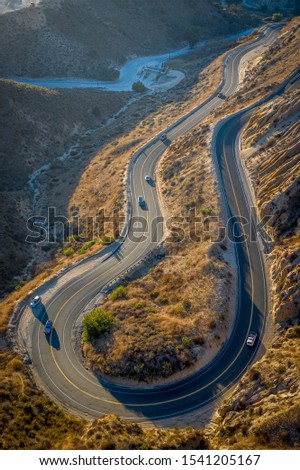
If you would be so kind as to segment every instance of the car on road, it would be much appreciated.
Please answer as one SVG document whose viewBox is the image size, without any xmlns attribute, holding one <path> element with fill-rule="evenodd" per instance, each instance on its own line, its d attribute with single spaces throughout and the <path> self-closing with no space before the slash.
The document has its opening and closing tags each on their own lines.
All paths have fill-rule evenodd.
<svg viewBox="0 0 300 470">
<path fill-rule="evenodd" d="M 253 347 L 256 341 L 257 337 L 257 333 L 253 332 L 250 332 L 247 338 L 246 344 L 251 347 Z"/>
<path fill-rule="evenodd" d="M 138 202 L 138 204 L 141 206 L 145 204 L 145 200 L 144 199 L 142 196 L 138 196 L 138 200 L 137 198 Z"/>
<path fill-rule="evenodd" d="M 50 334 L 52 330 L 53 324 L 52 320 L 47 320 L 47 321 L 44 328 L 44 332 L 46 335 Z"/>
<path fill-rule="evenodd" d="M 30 305 L 33 309 L 34 308 L 39 304 L 41 300 L 40 296 L 35 296 L 31 301 Z"/>
<path fill-rule="evenodd" d="M 151 179 L 149 175 L 146 175 L 145 178 L 146 181 L 149 182 L 151 181 Z"/>
<path fill-rule="evenodd" d="M 221 99 L 226 99 L 226 95 L 224 95 L 224 94 L 220 92 L 220 94 L 219 92 L 217 96 Z"/>
<path fill-rule="evenodd" d="M 166 139 L 167 141 L 167 135 L 168 134 L 165 133 L 161 134 L 160 140 L 164 142 Z"/>
</svg>

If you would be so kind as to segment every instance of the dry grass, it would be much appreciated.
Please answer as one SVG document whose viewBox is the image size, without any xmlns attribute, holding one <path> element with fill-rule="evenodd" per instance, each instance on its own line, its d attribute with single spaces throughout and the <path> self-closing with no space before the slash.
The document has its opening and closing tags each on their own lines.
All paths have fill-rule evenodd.
<svg viewBox="0 0 300 470">
<path fill-rule="evenodd" d="M 300 331 L 299 327 L 300 283 L 299 273 L 300 253 L 299 224 L 299 105 L 299 92 L 295 83 L 293 88 L 288 88 L 285 93 L 255 111 L 244 131 L 242 138 L 243 158 L 251 179 L 257 200 L 258 211 L 261 216 L 274 215 L 265 228 L 274 241 L 270 245 L 269 263 L 272 280 L 273 304 L 273 317 L 276 324 L 276 333 L 262 359 L 252 366 L 231 395 L 218 410 L 218 417 L 213 432 L 209 433 L 213 446 L 234 449 L 299 449 L 300 398 L 299 387 L 300 361 Z M 286 33 L 274 48 L 272 53 L 267 53 L 269 60 L 264 59 L 254 72 L 253 89 L 265 79 L 265 87 L 273 87 L 277 80 L 281 80 L 289 74 L 299 60 L 299 19 L 294 19 L 286 29 Z"/>
<path fill-rule="evenodd" d="M 253 114 L 248 126 L 245 130 L 243 139 L 245 163 L 250 173 L 257 198 L 258 210 L 261 218 L 272 216 L 266 227 L 267 231 L 274 241 L 272 271 L 274 298 L 273 313 L 276 321 L 286 321 L 297 316 L 299 312 L 300 298 L 300 292 L 299 288 L 300 278 L 299 268 L 300 258 L 299 213 L 300 189 L 300 155 L 299 134 L 300 130 L 299 115 L 300 109 L 299 102 L 300 94 L 298 89 L 290 90 L 266 105 L 261 107 Z"/>
<path fill-rule="evenodd" d="M 125 6 L 124 2 L 114 2 L 86 0 L 74 0 L 70 2 L 63 1 L 59 9 L 52 1 L 47 4 L 0 16 L 0 42 L 2 46 L 0 52 L 1 76 L 33 76 L 84 77 L 109 80 L 116 76 L 117 69 L 131 57 L 150 55 L 182 47 L 186 32 L 193 24 L 198 30 L 200 39 L 233 34 L 258 22 L 257 17 L 253 22 L 252 14 L 242 15 L 239 11 L 237 15 L 222 12 L 217 9 L 207 0 L 192 2 L 188 0 L 166 0 L 162 3 L 158 0 L 154 0 L 150 3 L 144 0 L 128 0 Z"/>
<path fill-rule="evenodd" d="M 93 370 L 120 377 L 126 377 L 150 382 L 159 378 L 165 378 L 194 364 L 202 365 L 208 361 L 222 345 L 230 330 L 232 305 L 230 301 L 232 285 L 232 273 L 223 255 L 227 249 L 225 244 L 212 243 L 210 237 L 216 237 L 218 223 L 212 223 L 208 233 L 209 213 L 218 219 L 220 210 L 211 163 L 206 148 L 210 132 L 208 126 L 204 125 L 186 135 L 170 146 L 159 168 L 159 176 L 166 217 L 183 217 L 180 227 L 183 235 L 181 241 L 170 231 L 165 244 L 167 258 L 144 277 L 127 285 L 127 298 L 118 300 L 109 299 L 103 304 L 103 309 L 115 317 L 116 323 L 112 333 L 88 345 L 84 345 L 84 352 Z M 198 223 L 196 233 L 191 226 L 196 214 L 201 217 L 202 225 Z M 187 210 L 192 205 L 192 211 Z"/>
<path fill-rule="evenodd" d="M 25 367 L 18 357 L 6 350 L 2 350 L 0 354 L 0 375 L 1 381 L 0 394 L 2 404 L 0 414 L 1 431 L 0 438 L 0 449 L 102 449 L 200 449 L 208 448 L 209 444 L 201 431 L 190 428 L 183 429 L 155 430 L 144 430 L 138 425 L 122 420 L 115 416 L 108 416 L 91 422 L 68 415 L 51 402 L 34 384 Z"/>
<path fill-rule="evenodd" d="M 290 75 L 294 71 L 299 60 L 300 30 L 299 19 L 295 18 L 288 23 L 281 31 L 280 36 L 274 43 L 263 52 L 259 58 L 254 58 L 248 65 L 245 71 L 243 85 L 238 92 L 231 97 L 227 99 L 222 107 L 215 111 L 214 116 L 216 118 L 230 113 L 246 107 L 264 97 L 272 91 Z"/>
<path fill-rule="evenodd" d="M 77 214 L 83 218 L 97 215 L 99 208 L 104 208 L 106 214 L 110 214 L 117 202 L 123 204 L 123 176 L 126 165 L 132 153 L 148 139 L 209 96 L 221 80 L 222 61 L 220 57 L 211 62 L 211 53 L 215 53 L 217 47 L 230 47 L 217 44 L 211 48 L 194 53 L 190 59 L 184 58 L 181 62 L 181 68 L 188 71 L 188 79 L 178 88 L 171 90 L 162 96 L 150 96 L 130 106 L 124 115 L 120 117 L 107 128 L 101 129 L 92 136 L 82 138 L 78 137 L 79 130 L 96 124 L 95 118 L 103 122 L 111 112 L 118 110 L 105 102 L 101 105 L 103 94 L 99 94 L 99 102 L 95 104 L 101 109 L 102 115 L 98 118 L 92 114 L 85 120 L 76 107 L 91 109 L 91 94 L 85 91 L 71 113 L 69 103 L 75 103 L 72 92 L 41 91 L 39 88 L 16 85 L 3 81 L 2 85 L 11 103 L 12 116 L 18 115 L 12 111 L 17 104 L 30 121 L 44 122 L 43 115 L 37 115 L 37 109 L 52 110 L 50 114 L 56 115 L 58 111 L 56 101 L 62 104 L 62 111 L 67 112 L 62 121 L 48 120 L 50 126 L 46 134 L 43 125 L 34 146 L 24 145 L 28 150 L 28 157 L 33 163 L 32 171 L 40 167 L 48 158 L 40 146 L 40 142 L 47 140 L 47 135 L 56 135 L 61 140 L 59 128 L 51 128 L 58 124 L 65 134 L 71 131 L 73 142 L 79 142 L 79 150 L 90 144 L 91 148 L 86 155 L 86 159 L 72 159 L 72 171 L 64 171 L 59 167 L 50 168 L 43 180 L 38 182 L 41 193 L 36 206 L 36 212 L 44 215 L 42 207 L 55 206 L 58 213 L 72 218 L 72 214 Z M 23 298 L 43 281 L 63 268 L 98 251 L 101 247 L 99 240 L 84 253 L 80 254 L 83 244 L 93 236 L 87 229 L 83 241 L 79 243 L 74 240 L 58 250 L 55 244 L 54 258 L 49 261 L 53 256 L 53 251 L 45 252 L 36 247 L 34 253 L 28 252 L 25 260 L 21 254 L 26 252 L 23 241 L 19 250 L 6 233 L 6 262 L 16 270 L 12 273 L 2 271 L 6 282 L 14 274 L 19 273 L 33 255 L 37 262 L 19 276 L 26 281 L 25 286 L 20 286 L 19 279 L 13 282 L 21 288 L 1 301 L 1 332 L 5 331 L 9 317 L 17 301 Z M 13 196 L 29 202 L 17 208 L 17 219 L 19 225 L 14 229 L 20 232 L 20 227 L 25 226 L 25 218 L 30 210 L 30 195 L 25 196 L 23 188 Z M 12 161 L 11 172 L 5 176 L 7 182 L 18 179 L 13 169 L 18 167 Z M 55 147 L 55 141 L 48 143 L 49 147 L 54 148 L 57 156 L 67 148 Z M 39 107 L 32 113 L 30 98 L 36 103 L 42 100 Z M 74 253 L 68 257 L 64 255 L 64 251 L 69 245 L 74 249 Z M 104 142 L 98 151 L 93 151 L 94 142 Z M 2 207 L 14 211 L 7 198 Z M 15 250 L 13 264 L 7 255 Z M 119 97 L 113 106 L 120 106 L 123 102 Z M 18 155 L 22 148 L 12 150 L 12 155 Z M 22 179 L 30 174 L 27 168 L 22 174 Z M 10 122 L 9 127 L 20 126 L 17 122 Z M 17 145 L 21 145 L 22 141 L 16 140 Z M 28 281 L 33 274 L 35 279 Z M 75 125 L 79 116 L 81 121 Z M 8 198 L 13 194 L 9 191 Z M 37 161 L 35 155 L 40 156 Z M 54 180 L 56 185 L 50 184 Z M 49 105 L 44 102 L 45 98 Z"/>
<path fill-rule="evenodd" d="M 261 360 L 250 369 L 240 382 L 232 398 L 227 399 L 218 411 L 219 415 L 218 426 L 214 431 L 213 446 L 237 449 L 257 449 L 265 448 L 273 449 L 300 448 L 299 433 L 299 412 L 300 408 L 299 385 L 300 356 L 299 339 L 299 325 L 289 328 L 277 335 L 271 346 Z"/>
</svg>

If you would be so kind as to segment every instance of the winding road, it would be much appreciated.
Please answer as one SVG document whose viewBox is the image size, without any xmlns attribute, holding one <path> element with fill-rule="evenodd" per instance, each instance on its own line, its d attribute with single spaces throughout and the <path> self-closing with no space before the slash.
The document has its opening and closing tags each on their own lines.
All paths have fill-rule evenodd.
<svg viewBox="0 0 300 470">
<path fill-rule="evenodd" d="M 150 222 L 157 218 L 163 220 L 155 185 L 145 182 L 145 174 L 154 178 L 156 164 L 170 142 L 188 131 L 198 124 L 214 109 L 222 103 L 217 91 L 207 101 L 167 129 L 167 139 L 164 143 L 157 136 L 134 155 L 129 175 L 129 184 L 133 216 L 143 216 L 149 227 L 139 242 L 131 240 L 134 230 L 132 222 L 129 228 L 129 232 L 118 250 L 110 256 L 100 256 L 90 269 L 82 270 L 71 281 L 67 281 L 39 308 L 45 308 L 46 315 L 39 319 L 38 308 L 32 330 L 30 347 L 33 370 L 41 385 L 61 404 L 69 410 L 90 417 L 98 417 L 110 413 L 135 421 L 162 420 L 194 410 L 217 398 L 242 375 L 255 355 L 259 340 L 255 349 L 244 346 L 249 330 L 257 331 L 262 336 L 267 308 L 267 296 L 263 262 L 258 242 L 247 240 L 241 243 L 235 243 L 239 274 L 239 299 L 236 320 L 231 336 L 215 359 L 203 369 L 173 384 L 149 388 L 133 388 L 116 385 L 97 378 L 88 370 L 84 368 L 75 350 L 72 340 L 72 332 L 76 321 L 86 306 L 107 283 L 151 252 L 163 238 L 164 228 L 162 221 L 155 225 Z M 214 137 L 215 155 L 220 181 L 229 216 L 235 216 L 230 228 L 235 242 L 252 231 L 255 239 L 255 231 L 249 211 L 249 205 L 240 176 L 240 170 L 237 162 L 236 139 L 244 123 L 242 113 L 226 121 L 218 130 Z M 227 55 L 225 60 L 222 93 L 229 97 L 236 91 L 239 83 L 239 65 L 244 55 L 255 48 L 262 48 L 274 41 L 279 29 L 275 27 L 268 27 L 256 40 L 236 48 Z M 48 342 L 43 332 L 43 324 L 49 316 L 54 322 L 53 334 Z M 137 195 L 144 195 L 146 205 L 143 209 L 137 202 Z M 250 222 L 246 225 L 235 223 L 241 215 Z"/>
</svg>

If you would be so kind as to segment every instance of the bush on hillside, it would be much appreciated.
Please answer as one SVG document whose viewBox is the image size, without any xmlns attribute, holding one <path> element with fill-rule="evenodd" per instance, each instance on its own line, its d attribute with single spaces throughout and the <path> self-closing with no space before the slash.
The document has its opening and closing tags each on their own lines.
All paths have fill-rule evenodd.
<svg viewBox="0 0 300 470">
<path fill-rule="evenodd" d="M 136 81 L 138 82 L 134 82 L 132 86 L 132 90 L 136 92 L 143 93 L 147 91 L 147 89 L 145 85 L 140 81 Z"/>
<path fill-rule="evenodd" d="M 109 332 L 115 323 L 115 319 L 111 315 L 100 308 L 98 308 L 85 315 L 83 320 L 84 332 L 84 342 L 90 342 L 95 339 L 99 338 L 101 336 L 105 333 Z"/>
</svg>

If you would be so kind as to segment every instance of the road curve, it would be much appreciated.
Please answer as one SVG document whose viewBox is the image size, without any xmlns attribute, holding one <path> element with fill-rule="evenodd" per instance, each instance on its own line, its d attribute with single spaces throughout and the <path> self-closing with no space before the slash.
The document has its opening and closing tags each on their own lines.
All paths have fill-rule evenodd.
<svg viewBox="0 0 300 470">
<path fill-rule="evenodd" d="M 190 376 L 173 384 L 145 389 L 120 386 L 98 379 L 89 371 L 85 369 L 76 353 L 71 337 L 74 324 L 85 307 L 106 284 L 152 251 L 163 238 L 163 224 L 159 223 L 155 228 L 150 222 L 162 216 L 155 186 L 145 183 L 144 175 L 154 176 L 156 164 L 169 143 L 201 122 L 211 111 L 222 103 L 216 92 L 204 103 L 168 129 L 168 139 L 164 144 L 156 137 L 136 153 L 134 163 L 129 174 L 129 183 L 132 199 L 132 215 L 145 217 L 149 226 L 145 237 L 138 242 L 127 236 L 119 249 L 112 256 L 99 258 L 99 262 L 93 264 L 93 268 L 67 282 L 41 307 L 41 314 L 37 311 L 31 338 L 30 347 L 34 372 L 45 390 L 68 410 L 91 417 L 100 417 L 105 414 L 113 413 L 133 421 L 161 420 L 185 413 L 202 406 L 217 397 L 240 377 L 254 357 L 255 349 L 245 348 L 245 340 L 250 328 L 262 334 L 267 307 L 264 269 L 258 244 L 250 241 L 235 244 L 239 267 L 240 291 L 236 322 L 232 334 L 216 358 L 204 368 Z M 229 214 L 249 218 L 248 204 L 242 186 L 235 153 L 235 140 L 241 126 L 241 117 L 228 121 L 216 134 L 215 145 L 220 178 Z M 236 91 L 239 81 L 238 73 L 241 57 L 254 48 L 260 48 L 272 43 L 279 29 L 268 27 L 257 40 L 239 47 L 229 53 L 225 61 L 222 92 L 228 96 Z M 54 321 L 53 334 L 48 342 L 43 332 L 43 325 L 48 317 Z M 235 223 L 233 229 L 235 238 L 248 234 L 251 224 L 245 227 Z M 142 209 L 137 203 L 137 195 L 143 195 L 147 205 Z M 133 233 L 134 229 L 131 223 L 129 234 Z"/>
</svg>

